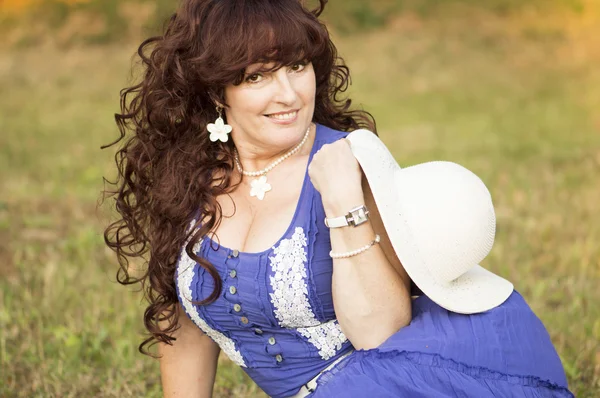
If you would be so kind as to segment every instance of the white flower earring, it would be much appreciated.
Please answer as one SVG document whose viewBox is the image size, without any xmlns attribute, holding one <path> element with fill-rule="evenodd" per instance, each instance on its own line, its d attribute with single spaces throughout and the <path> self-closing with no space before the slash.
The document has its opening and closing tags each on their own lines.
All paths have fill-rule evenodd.
<svg viewBox="0 0 600 398">
<path fill-rule="evenodd" d="M 210 141 L 214 142 L 218 140 L 222 142 L 228 142 L 228 134 L 232 132 L 232 127 L 229 125 L 224 123 L 222 116 L 222 107 L 217 106 L 218 117 L 214 123 L 210 123 L 207 125 L 207 129 L 210 133 Z"/>
</svg>

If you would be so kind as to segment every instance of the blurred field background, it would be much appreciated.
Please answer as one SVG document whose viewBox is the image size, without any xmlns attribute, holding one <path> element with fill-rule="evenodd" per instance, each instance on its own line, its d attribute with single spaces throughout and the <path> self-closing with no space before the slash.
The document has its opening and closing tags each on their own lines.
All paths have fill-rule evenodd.
<svg viewBox="0 0 600 398">
<path fill-rule="evenodd" d="M 403 0 L 334 0 L 325 14 L 339 49 L 353 71 L 352 98 L 375 115 L 381 135 L 402 166 L 433 159 L 453 160 L 471 169 L 483 179 L 492 192 L 498 219 L 497 243 L 483 265 L 513 281 L 547 327 L 564 364 L 572 391 L 579 397 L 600 397 L 600 38 L 600 1 L 594 0 Z M 136 352 L 143 333 L 141 295 L 115 283 L 116 260 L 103 244 L 102 233 L 109 212 L 96 208 L 104 177 L 114 178 L 113 151 L 98 149 L 118 136 L 112 115 L 118 110 L 118 91 L 131 81 L 132 56 L 143 37 L 159 31 L 165 17 L 174 10 L 175 1 L 167 0 L 0 1 L 0 397 L 160 397 L 158 362 Z M 239 369 L 222 358 L 215 393 L 216 397 L 264 397 Z"/>
</svg>

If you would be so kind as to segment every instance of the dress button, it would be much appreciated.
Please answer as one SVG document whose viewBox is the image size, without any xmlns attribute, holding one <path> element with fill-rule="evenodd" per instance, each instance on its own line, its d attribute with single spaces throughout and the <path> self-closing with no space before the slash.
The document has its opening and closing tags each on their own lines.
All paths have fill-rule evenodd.
<svg viewBox="0 0 600 398">
<path fill-rule="evenodd" d="M 261 329 L 257 328 L 254 330 L 256 334 L 261 335 L 263 334 L 263 331 Z"/>
<path fill-rule="evenodd" d="M 236 248 L 236 250 L 233 250 L 232 254 L 232 258 L 233 257 L 235 258 L 239 256 L 239 252 Z"/>
<path fill-rule="evenodd" d="M 237 290 L 238 289 L 234 286 L 230 286 L 229 291 L 232 294 L 236 294 Z"/>
<path fill-rule="evenodd" d="M 268 340 L 269 344 L 271 345 L 275 345 L 276 341 L 274 337 L 270 337 Z"/>
<path fill-rule="evenodd" d="M 240 312 L 241 310 L 241 305 L 239 304 L 234 304 L 233 308 L 235 312 Z"/>
<path fill-rule="evenodd" d="M 229 273 L 229 274 L 231 278 L 235 278 L 237 275 L 237 271 L 235 270 L 231 270 Z"/>
<path fill-rule="evenodd" d="M 278 354 L 275 358 L 278 363 L 279 363 L 283 361 L 283 359 L 282 355 Z"/>
<path fill-rule="evenodd" d="M 240 320 L 243 324 L 248 324 L 249 321 L 247 317 L 241 317 Z"/>
</svg>

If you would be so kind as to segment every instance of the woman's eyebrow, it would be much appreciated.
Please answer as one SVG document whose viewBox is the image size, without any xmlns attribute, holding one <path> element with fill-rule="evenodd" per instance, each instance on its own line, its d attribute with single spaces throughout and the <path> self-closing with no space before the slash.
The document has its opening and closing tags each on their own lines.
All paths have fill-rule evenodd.
<svg viewBox="0 0 600 398">
<path fill-rule="evenodd" d="M 278 69 L 284 65 L 278 64 L 277 65 L 274 61 L 269 63 L 253 64 L 247 67 L 245 71 L 245 74 L 261 73 L 265 73 L 274 71 Z"/>
<path fill-rule="evenodd" d="M 244 71 L 245 74 L 250 74 L 255 73 L 259 71 L 263 68 L 262 64 L 261 66 L 248 66 Z"/>
</svg>

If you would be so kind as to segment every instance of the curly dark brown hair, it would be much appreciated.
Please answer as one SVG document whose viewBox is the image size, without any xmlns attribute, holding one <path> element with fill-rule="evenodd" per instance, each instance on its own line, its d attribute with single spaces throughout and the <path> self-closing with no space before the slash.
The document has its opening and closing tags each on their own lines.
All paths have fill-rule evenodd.
<svg viewBox="0 0 600 398">
<path fill-rule="evenodd" d="M 225 104 L 224 89 L 228 84 L 240 84 L 246 67 L 255 63 L 273 63 L 277 67 L 292 65 L 300 60 L 312 62 L 316 77 L 316 95 L 313 121 L 337 130 L 348 131 L 365 127 L 375 132 L 375 121 L 369 113 L 361 110 L 350 110 L 351 100 L 342 96 L 349 84 L 350 74 L 330 38 L 328 30 L 319 19 L 327 0 L 320 0 L 317 8 L 309 12 L 298 0 L 183 0 L 175 14 L 170 18 L 163 35 L 149 38 L 140 45 L 138 52 L 143 68 L 143 77 L 138 84 L 121 90 L 120 111 L 115 117 L 121 136 L 103 149 L 121 143 L 115 155 L 118 177 L 105 192 L 105 196 L 113 199 L 119 218 L 107 227 L 104 234 L 106 245 L 116 253 L 119 264 L 117 279 L 122 284 L 140 283 L 148 304 L 144 314 L 144 323 L 150 335 L 139 346 L 140 352 L 149 354 L 149 348 L 158 341 L 171 344 L 174 339 L 171 335 L 178 325 L 177 298 L 175 279 L 176 266 L 181 248 L 215 279 L 215 290 L 199 305 L 212 303 L 221 293 L 221 279 L 214 266 L 194 253 L 193 247 L 210 231 L 218 227 L 223 215 L 216 197 L 232 191 L 238 185 L 232 185 L 234 142 L 211 143 L 205 126 L 217 118 L 216 103 Z M 136 273 L 131 270 L 129 260 L 141 257 L 145 270 Z"/>
</svg>

